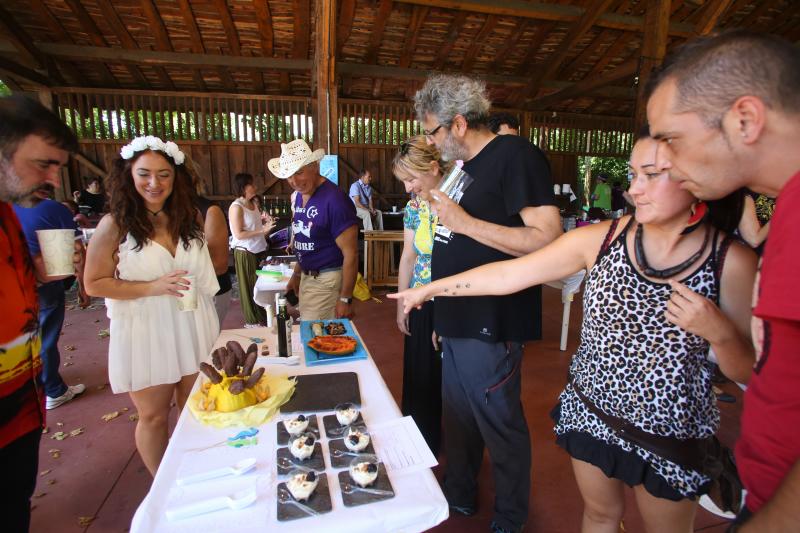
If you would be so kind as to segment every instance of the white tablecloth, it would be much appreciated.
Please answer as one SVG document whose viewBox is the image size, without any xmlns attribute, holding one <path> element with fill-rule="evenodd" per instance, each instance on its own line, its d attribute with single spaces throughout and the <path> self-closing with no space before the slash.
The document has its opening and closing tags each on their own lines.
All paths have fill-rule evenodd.
<svg viewBox="0 0 800 533">
<path fill-rule="evenodd" d="M 260 427 L 258 446 L 236 450 L 224 447 L 198 452 L 206 454 L 228 454 L 222 458 L 230 464 L 245 456 L 256 456 L 258 460 L 256 473 L 201 484 L 213 492 L 229 494 L 236 483 L 254 483 L 258 488 L 258 501 L 251 506 L 241 511 L 224 510 L 170 523 L 165 516 L 165 510 L 186 495 L 174 484 L 179 472 L 187 472 L 186 456 L 196 457 L 199 449 L 223 441 L 244 428 L 218 429 L 201 425 L 188 410 L 184 409 L 170 440 L 168 448 L 148 494 L 135 514 L 130 531 L 145 533 L 160 531 L 197 533 L 223 530 L 238 531 L 308 531 L 343 532 L 424 531 L 448 519 L 448 505 L 431 469 L 391 473 L 390 478 L 396 493 L 394 498 L 380 502 L 351 508 L 344 507 L 340 490 L 335 478 L 340 470 L 327 469 L 334 511 L 323 515 L 287 522 L 278 522 L 276 516 L 276 488 L 278 481 L 275 465 L 277 418 Z M 298 367 L 268 364 L 267 358 L 260 357 L 256 366 L 266 366 L 268 372 L 278 375 L 293 375 L 332 372 L 354 372 L 358 373 L 362 402 L 362 414 L 367 426 L 402 417 L 400 412 L 371 357 L 365 360 L 318 367 L 305 367 L 303 361 Z M 245 337 L 257 336 L 268 339 L 271 353 L 277 352 L 275 339 L 266 328 L 223 330 L 214 347 L 223 346 L 228 340 L 237 340 L 246 346 L 249 342 Z M 318 413 L 320 426 L 325 413 Z M 323 450 L 327 449 L 327 440 L 322 439 Z M 376 442 L 376 452 L 380 457 L 381 451 Z"/>
</svg>

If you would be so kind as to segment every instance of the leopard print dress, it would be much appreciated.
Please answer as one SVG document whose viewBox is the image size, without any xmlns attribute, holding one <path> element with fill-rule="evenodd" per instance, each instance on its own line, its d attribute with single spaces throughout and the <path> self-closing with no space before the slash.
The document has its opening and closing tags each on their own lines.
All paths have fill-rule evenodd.
<svg viewBox="0 0 800 533">
<path fill-rule="evenodd" d="M 708 359 L 709 344 L 706 340 L 668 322 L 664 315 L 671 292 L 670 286 L 645 279 L 632 265 L 625 241 L 630 224 L 599 256 L 587 279 L 583 300 L 584 314 L 579 348 L 572 361 L 570 371 L 575 383 L 598 408 L 609 414 L 626 420 L 647 432 L 682 439 L 707 437 L 714 434 L 719 425 L 719 415 L 711 383 L 714 367 Z M 576 458 L 595 464 L 608 475 L 622 479 L 629 484 L 642 484 L 654 495 L 671 499 L 692 498 L 705 492 L 709 479 L 699 472 L 682 467 L 618 437 L 610 428 L 586 408 L 569 383 L 560 396 L 554 413 L 557 442 L 575 457 L 569 439 L 581 440 L 584 447 L 588 436 L 591 447 L 611 448 L 604 450 L 578 453 Z M 716 302 L 719 296 L 717 238 L 714 234 L 712 250 L 707 259 L 682 281 L 688 288 Z M 631 452 L 637 456 L 647 482 L 614 475 L 618 471 L 630 470 L 629 465 L 596 464 L 608 462 L 631 463 Z"/>
</svg>

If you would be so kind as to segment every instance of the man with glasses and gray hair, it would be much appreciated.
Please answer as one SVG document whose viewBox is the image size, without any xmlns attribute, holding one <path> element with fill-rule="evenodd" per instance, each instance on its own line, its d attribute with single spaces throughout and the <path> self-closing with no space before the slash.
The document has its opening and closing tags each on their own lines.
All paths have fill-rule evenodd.
<svg viewBox="0 0 800 533">
<path fill-rule="evenodd" d="M 442 370 L 443 418 L 447 460 L 444 490 L 452 511 L 469 516 L 476 512 L 477 478 L 482 462 L 484 443 L 490 452 L 495 483 L 493 532 L 520 531 L 528 517 L 531 457 L 530 437 L 520 398 L 523 343 L 541 338 L 541 287 L 535 287 L 511 295 L 470 298 L 446 298 L 436 304 L 434 315 L 435 332 L 442 336 L 443 363 Z M 492 134 L 487 125 L 491 105 L 483 82 L 465 76 L 437 75 L 430 77 L 414 99 L 417 117 L 430 144 L 435 144 L 445 160 L 463 160 L 462 170 L 469 176 L 458 202 L 435 190 L 431 204 L 439 219 L 432 255 L 432 280 L 440 279 L 485 264 L 530 253 L 552 242 L 562 231 L 554 196 L 549 164 L 542 151 L 520 136 Z"/>
</svg>

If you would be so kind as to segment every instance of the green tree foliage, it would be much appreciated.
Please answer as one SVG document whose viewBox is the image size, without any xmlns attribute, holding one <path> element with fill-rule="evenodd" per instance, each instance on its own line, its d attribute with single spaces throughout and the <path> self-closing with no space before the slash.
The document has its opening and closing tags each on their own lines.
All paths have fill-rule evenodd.
<svg viewBox="0 0 800 533">
<path fill-rule="evenodd" d="M 7 96 L 11 94 L 11 91 L 7 85 L 1 80 L 0 81 L 0 96 Z"/>
</svg>

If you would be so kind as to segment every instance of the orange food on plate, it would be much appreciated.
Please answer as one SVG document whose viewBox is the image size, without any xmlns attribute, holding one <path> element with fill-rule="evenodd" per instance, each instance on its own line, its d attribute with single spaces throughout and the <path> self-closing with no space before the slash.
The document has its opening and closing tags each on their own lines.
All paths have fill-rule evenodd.
<svg viewBox="0 0 800 533">
<path fill-rule="evenodd" d="M 325 336 L 317 336 L 308 342 L 308 346 L 317 352 L 332 355 L 346 355 L 354 352 L 357 347 L 357 340 L 353 337 L 341 335 L 329 335 Z"/>
</svg>

